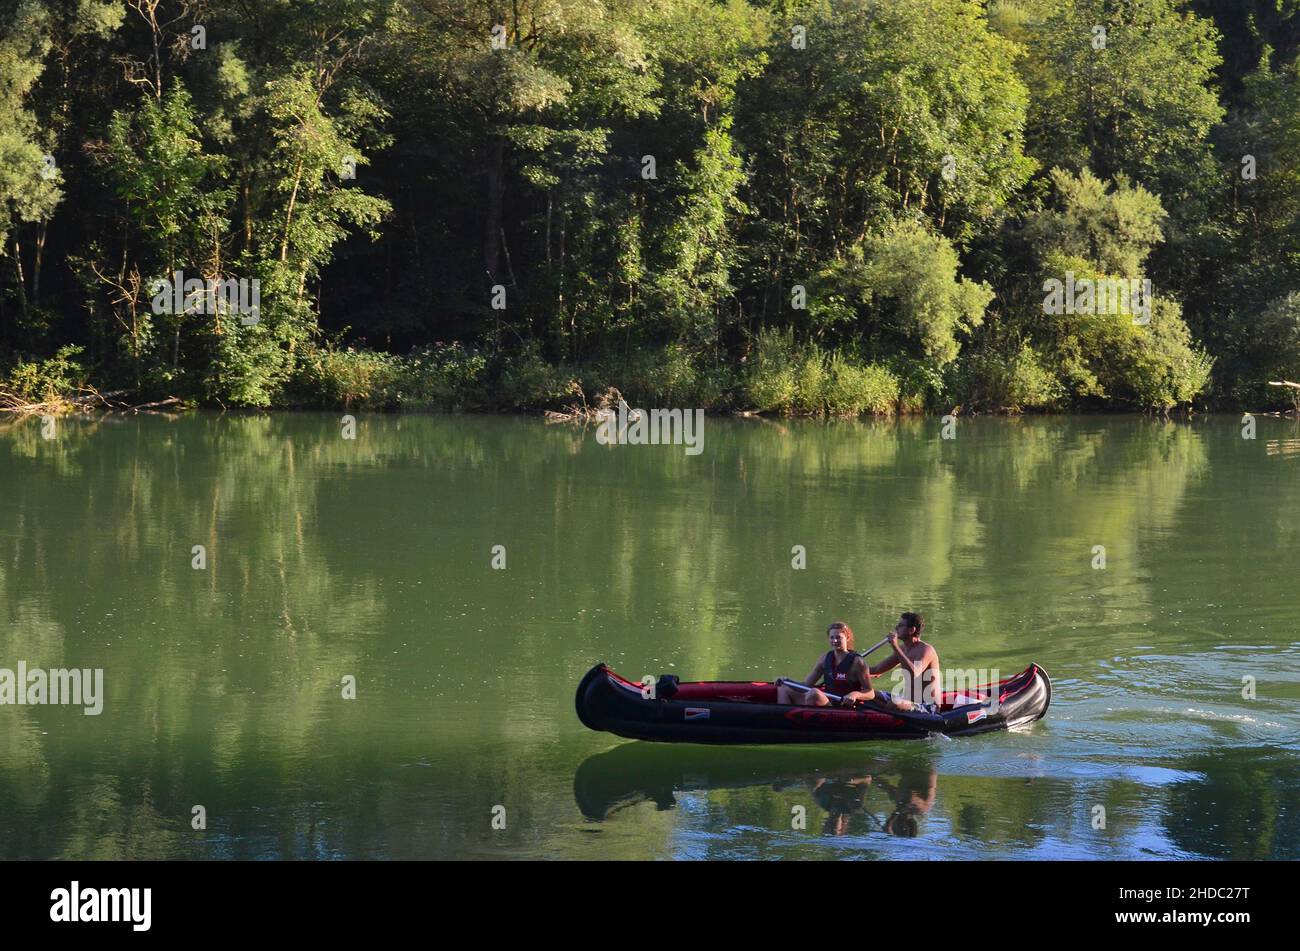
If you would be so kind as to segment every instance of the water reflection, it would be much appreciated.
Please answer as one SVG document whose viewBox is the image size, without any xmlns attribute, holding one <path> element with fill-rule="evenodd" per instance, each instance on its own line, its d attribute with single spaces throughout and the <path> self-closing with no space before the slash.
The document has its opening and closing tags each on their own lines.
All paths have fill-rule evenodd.
<svg viewBox="0 0 1300 951">
<path fill-rule="evenodd" d="M 1300 857 L 1300 762 L 1285 752 L 1263 749 L 1226 750 L 1173 762 L 1173 768 L 1105 770 L 1082 782 L 1047 776 L 1030 760 L 997 758 L 1001 775 L 940 774 L 945 750 L 927 742 L 904 749 L 865 747 L 716 748 L 630 742 L 586 758 L 575 770 L 573 795 L 587 821 L 616 825 L 640 822 L 640 809 L 677 813 L 676 826 L 685 837 L 711 839 L 726 829 L 743 829 L 769 840 L 767 849 L 778 854 L 814 839 L 842 839 L 851 847 L 887 857 L 974 857 L 1011 851 L 1048 857 L 1109 858 L 1140 856 L 1170 858 L 1291 859 Z"/>
<path fill-rule="evenodd" d="M 584 759 L 574 774 L 574 793 L 580 811 L 589 819 L 603 822 L 639 803 L 653 803 L 658 811 L 676 808 L 679 794 L 766 786 L 778 799 L 796 804 L 811 800 L 820 814 L 807 814 L 809 825 L 819 819 L 822 835 L 843 837 L 858 829 L 855 820 L 863 819 L 871 830 L 902 838 L 915 838 L 938 801 L 937 753 L 925 743 L 917 753 L 864 752 L 861 746 L 847 750 L 823 746 L 809 749 L 720 749 L 629 743 Z"/>
<path fill-rule="evenodd" d="M 363 417 L 356 440 L 343 440 L 333 415 L 193 415 L 178 419 L 65 420 L 47 441 L 36 420 L 0 426 L 0 665 L 104 668 L 105 714 L 32 706 L 0 708 L 0 857 L 576 857 L 836 855 L 842 849 L 898 855 L 1299 857 L 1299 603 L 1286 579 L 1300 571 L 1296 424 L 1260 418 L 1258 442 L 1243 440 L 1235 417 L 1175 424 L 1136 418 L 967 420 L 956 441 L 940 441 L 931 422 L 762 425 L 711 418 L 703 456 L 610 449 L 582 432 L 519 418 Z M 591 755 L 616 741 L 584 730 L 573 715 L 573 685 L 599 659 L 632 676 L 678 672 L 686 679 L 769 677 L 809 668 L 830 617 L 883 631 L 903 608 L 922 610 L 946 666 L 1014 670 L 1034 660 L 1054 674 L 1053 712 L 1030 732 L 941 744 L 732 750 L 642 746 Z M 189 825 L 192 805 L 207 805 L 212 825 L 202 838 Z M 509 570 L 492 570 L 488 555 L 497 543 L 509 548 Z M 358 677 L 359 700 L 340 699 L 342 676 Z M 507 830 L 487 824 L 494 804 L 510 809 Z M 791 570 L 793 544 L 808 546 L 807 570 Z M 1258 679 L 1258 697 L 1242 697 L 1240 675 Z M 791 830 L 793 807 L 807 809 L 807 829 Z M 207 568 L 192 568 L 192 546 L 207 547 Z M 1106 806 L 1106 830 L 1091 827 L 1093 806 Z M 1094 546 L 1105 546 L 1106 570 L 1093 569 Z"/>
<path fill-rule="evenodd" d="M 1300 859 L 1300 760 L 1292 753 L 1265 749 L 1221 749 L 1184 760 L 1184 769 L 1197 772 L 1203 777 L 1201 782 L 1180 784 L 1173 789 L 1163 821 L 1171 841 L 1183 851 L 1213 858 L 1232 859 Z"/>
</svg>

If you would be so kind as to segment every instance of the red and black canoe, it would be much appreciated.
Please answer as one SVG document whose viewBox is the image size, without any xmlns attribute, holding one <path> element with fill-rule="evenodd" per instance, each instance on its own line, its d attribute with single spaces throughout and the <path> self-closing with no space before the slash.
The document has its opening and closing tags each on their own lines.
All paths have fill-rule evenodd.
<svg viewBox="0 0 1300 951">
<path fill-rule="evenodd" d="M 849 742 L 879 739 L 917 739 L 936 733 L 959 736 L 1002 730 L 1043 718 L 1050 704 L 1051 684 L 1047 674 L 1034 663 L 1013 677 L 953 694 L 944 694 L 939 714 L 885 710 L 866 703 L 853 708 L 792 706 L 776 703 L 777 684 L 762 682 L 680 682 L 673 676 L 660 677 L 652 689 L 622 677 L 601 662 L 589 670 L 579 684 L 575 701 L 579 718 L 588 728 L 640 740 L 718 744 L 755 744 Z M 954 700 L 975 701 L 954 705 Z"/>
</svg>

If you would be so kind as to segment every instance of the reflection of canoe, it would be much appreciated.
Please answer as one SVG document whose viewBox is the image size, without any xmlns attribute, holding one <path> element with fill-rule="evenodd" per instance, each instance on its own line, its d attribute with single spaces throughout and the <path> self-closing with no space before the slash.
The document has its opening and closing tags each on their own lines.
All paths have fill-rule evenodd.
<svg viewBox="0 0 1300 951">
<path fill-rule="evenodd" d="M 794 747 L 777 751 L 674 748 L 632 743 L 590 756 L 579 765 L 574 777 L 574 795 L 580 810 L 586 818 L 602 820 L 625 807 L 649 801 L 661 810 L 674 808 L 677 793 L 721 789 L 810 787 L 820 779 L 846 783 L 873 773 L 933 772 L 933 764 L 923 746 L 904 752 L 867 756 L 860 749 L 838 748 L 831 750 Z"/>
<path fill-rule="evenodd" d="M 578 716 L 587 727 L 635 739 L 720 744 L 847 742 L 864 740 L 923 738 L 934 733 L 956 736 L 999 730 L 1041 718 L 1050 704 L 1051 686 L 1045 671 L 1033 664 L 1013 677 L 965 691 L 983 698 L 981 702 L 952 707 L 949 693 L 939 714 L 887 711 L 866 704 L 855 709 L 777 705 L 773 683 L 739 682 L 677 683 L 673 678 L 661 678 L 651 699 L 643 695 L 643 685 L 624 679 L 603 664 L 597 664 L 581 679 L 575 699 Z"/>
</svg>

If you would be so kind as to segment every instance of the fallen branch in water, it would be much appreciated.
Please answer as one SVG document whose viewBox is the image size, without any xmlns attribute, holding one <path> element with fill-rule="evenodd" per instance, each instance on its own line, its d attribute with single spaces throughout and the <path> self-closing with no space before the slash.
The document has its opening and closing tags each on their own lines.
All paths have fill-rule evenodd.
<svg viewBox="0 0 1300 951">
<path fill-rule="evenodd" d="M 1285 387 L 1300 391 L 1300 383 L 1283 380 L 1281 381 L 1268 381 L 1268 385 L 1273 386 Z M 1296 392 L 1291 394 L 1293 405 L 1293 412 L 1300 414 L 1300 392 Z"/>
<path fill-rule="evenodd" d="M 0 390 L 0 412 L 12 414 L 21 418 L 36 415 L 64 415 L 78 411 L 100 410 L 113 413 L 146 412 L 159 407 L 176 405 L 182 403 L 181 399 L 173 396 L 163 400 L 133 405 L 116 398 L 129 394 L 129 390 L 120 390 L 103 393 L 90 386 L 81 386 L 75 396 L 48 394 L 44 400 L 31 400 L 9 391 Z"/>
<path fill-rule="evenodd" d="M 624 402 L 621 392 L 616 387 L 610 387 L 597 398 L 594 405 L 589 403 L 580 385 L 575 381 L 571 381 L 568 389 L 569 395 L 576 395 L 581 402 L 571 404 L 558 411 L 549 410 L 544 413 L 544 420 L 549 423 L 587 423 L 599 420 L 603 414 L 616 412 L 619 404 Z"/>
<path fill-rule="evenodd" d="M 90 408 L 103 402 L 103 397 L 99 394 L 85 394 L 73 397 L 49 395 L 43 400 L 31 400 L 8 391 L 0 391 L 0 412 L 10 413 L 22 417 L 34 415 L 63 415 L 74 410 Z"/>
<path fill-rule="evenodd" d="M 139 412 L 152 410 L 158 407 L 174 405 L 182 403 L 182 399 L 175 397 L 169 397 L 164 400 L 140 404 L 132 406 L 126 406 L 113 412 Z"/>
</svg>

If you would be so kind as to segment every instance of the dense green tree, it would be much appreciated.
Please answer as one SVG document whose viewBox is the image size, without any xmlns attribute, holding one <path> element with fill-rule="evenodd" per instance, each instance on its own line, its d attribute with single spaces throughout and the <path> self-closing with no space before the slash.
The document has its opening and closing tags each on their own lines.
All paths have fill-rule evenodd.
<svg viewBox="0 0 1300 951">
<path fill-rule="evenodd" d="M 178 309 L 172 300 L 155 312 L 151 303 L 176 271 L 189 272 L 191 277 L 216 278 L 221 276 L 221 233 L 227 224 L 222 215 L 230 194 L 217 181 L 225 164 L 221 158 L 204 153 L 190 95 L 178 81 L 159 101 L 149 94 L 142 97 L 136 110 L 116 112 L 109 124 L 105 158 L 120 197 L 138 228 L 138 246 L 125 252 L 132 264 L 130 285 L 105 274 L 104 280 L 123 291 L 134 289 L 134 296 L 120 302 L 133 318 L 130 325 L 118 314 L 128 332 L 123 340 L 133 362 L 144 360 L 154 337 L 153 316 L 166 321 L 171 332 L 164 361 L 170 372 L 157 382 L 172 384 L 179 369 L 181 332 L 191 311 L 189 300 Z"/>
<path fill-rule="evenodd" d="M 1016 47 L 989 29 L 980 4 L 963 2 L 835 0 L 787 7 L 773 49 L 771 67 L 751 85 L 740 134 L 747 144 L 755 167 L 750 200 L 759 212 L 751 242 L 751 278 L 765 292 L 756 309 L 763 315 L 789 314 L 789 290 L 897 215 L 921 214 L 946 235 L 961 240 L 992 222 L 1035 167 L 1020 149 L 1027 105 L 1027 90 L 1012 66 Z"/>
<path fill-rule="evenodd" d="M 78 346 L 96 384 L 223 405 L 333 404 L 541 407 L 616 385 L 643 398 L 738 406 L 829 413 L 963 405 L 993 409 L 1289 403 L 1267 379 L 1300 375 L 1292 337 L 1300 270 L 1300 107 L 1293 0 L 670 0 L 648 5 L 626 0 L 20 0 L 0 12 L 0 377 Z M 1043 281 L 1066 270 L 1085 280 L 1149 279 L 1155 287 L 1150 324 L 1043 313 Z M 200 280 L 257 280 L 261 307 L 252 322 L 221 310 L 155 308 L 150 284 L 177 271 Z"/>
<path fill-rule="evenodd" d="M 902 220 L 871 233 L 818 276 L 814 303 L 809 309 L 817 325 L 830 327 L 842 322 L 850 326 L 850 335 L 864 338 L 876 356 L 903 354 L 941 369 L 958 357 L 961 334 L 980 325 L 993 293 L 986 285 L 958 277 L 959 257 L 951 242 L 914 221 Z"/>
<path fill-rule="evenodd" d="M 34 322 L 29 296 L 39 299 L 40 254 L 45 225 L 64 195 L 60 186 L 62 176 L 54 156 L 47 150 L 52 147 L 51 137 L 28 106 L 29 94 L 44 68 L 43 58 L 51 47 L 49 14 L 37 0 L 23 0 L 14 12 L 5 32 L 0 35 L 0 255 L 8 256 L 18 303 L 17 320 L 4 320 L 5 307 L 0 306 L 0 347 L 14 334 L 20 342 L 40 333 L 43 327 L 39 316 Z M 29 281 L 24 269 L 24 246 L 18 230 L 25 224 L 34 224 L 39 228 L 32 277 L 32 294 L 27 293 Z"/>
<path fill-rule="evenodd" d="M 1040 306 L 1023 315 L 1028 337 L 1039 353 L 1047 354 L 1067 392 L 1078 397 L 1126 401 L 1148 409 L 1166 410 L 1193 399 L 1208 384 L 1211 360 L 1193 344 L 1177 302 L 1156 292 L 1144 267 L 1151 250 L 1163 237 L 1161 226 L 1167 215 L 1157 197 L 1121 176 L 1110 189 L 1086 171 L 1076 176 L 1055 168 L 1052 173 L 1055 199 L 1026 225 L 1038 253 L 1038 276 L 1043 295 Z M 1086 288 L 1070 305 L 1061 297 L 1071 285 Z"/>
<path fill-rule="evenodd" d="M 1216 46 L 1219 36 L 1211 22 L 1186 12 L 1184 0 L 1060 0 L 1031 36 L 1028 57 L 1039 62 L 1031 73 L 1043 83 L 1031 98 L 1029 137 L 1032 153 L 1047 165 L 1077 170 L 1089 168 L 1104 180 L 1122 173 L 1155 189 L 1169 202 L 1186 200 L 1210 167 L 1209 133 L 1224 114 L 1211 83 L 1220 59 Z"/>
</svg>

